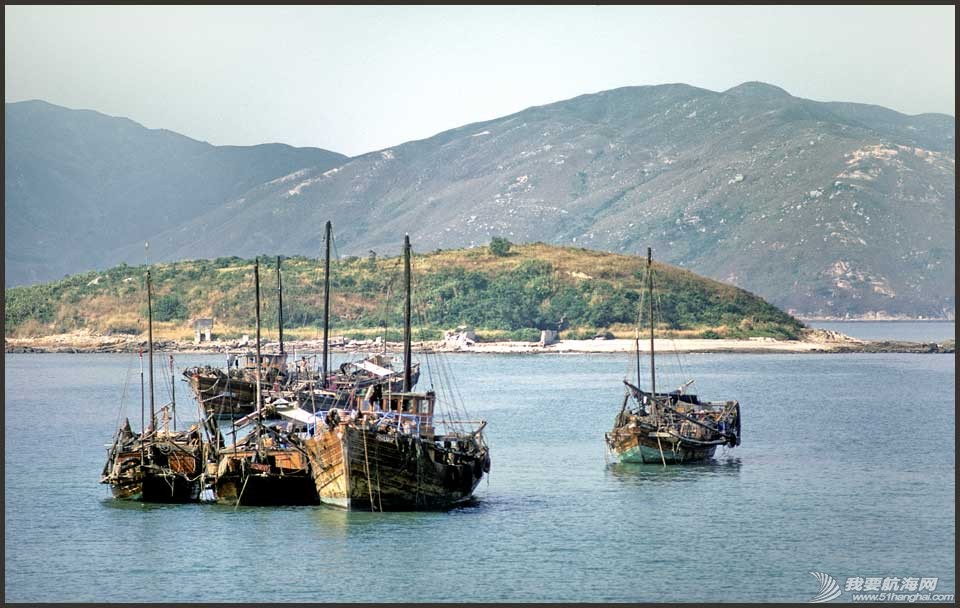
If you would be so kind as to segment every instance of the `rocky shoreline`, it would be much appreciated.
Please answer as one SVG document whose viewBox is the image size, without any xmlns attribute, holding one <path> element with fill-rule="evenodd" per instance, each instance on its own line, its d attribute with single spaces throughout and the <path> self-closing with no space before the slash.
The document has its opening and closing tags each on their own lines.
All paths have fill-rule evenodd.
<svg viewBox="0 0 960 608">
<path fill-rule="evenodd" d="M 703 353 L 955 353 L 955 340 L 928 343 L 882 340 L 861 340 L 828 330 L 808 330 L 801 340 L 791 341 L 768 338 L 728 339 L 684 339 L 656 338 L 655 350 Z M 418 342 L 412 346 L 418 351 L 504 354 L 576 353 L 621 353 L 635 351 L 635 340 L 626 339 L 562 340 L 546 345 L 534 342 L 469 342 L 445 340 Z M 5 338 L 5 353 L 112 353 L 135 352 L 146 347 L 146 341 L 136 336 L 103 336 L 88 334 L 64 334 L 35 338 Z M 159 351 L 177 353 L 219 353 L 245 351 L 253 347 L 251 343 L 238 341 L 215 341 L 196 344 L 192 341 L 154 340 L 154 348 Z M 380 351 L 385 346 L 378 340 L 364 340 L 356 341 L 339 339 L 330 349 L 334 353 Z M 298 353 L 315 353 L 323 348 L 320 340 L 285 341 L 287 351 Z M 276 342 L 265 342 L 261 347 L 267 352 L 274 352 L 278 346 Z M 398 352 L 402 346 L 398 343 L 387 342 L 386 351 Z M 643 339 L 640 344 L 640 352 L 647 352 L 650 343 Z"/>
</svg>

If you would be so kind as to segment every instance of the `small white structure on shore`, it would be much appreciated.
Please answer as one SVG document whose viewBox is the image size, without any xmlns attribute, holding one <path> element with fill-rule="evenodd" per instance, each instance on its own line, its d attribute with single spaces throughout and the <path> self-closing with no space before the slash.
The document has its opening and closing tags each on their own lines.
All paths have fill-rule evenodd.
<svg viewBox="0 0 960 608">
<path fill-rule="evenodd" d="M 212 341 L 212 331 L 214 320 L 211 318 L 199 318 L 194 320 L 193 326 L 195 333 L 195 343 L 198 344 L 205 339 L 208 342 Z"/>
<path fill-rule="evenodd" d="M 459 350 L 460 348 L 472 346 L 476 343 L 476 335 L 473 328 L 468 326 L 460 326 L 453 330 L 448 330 L 444 332 L 443 347 L 455 350 Z"/>
<path fill-rule="evenodd" d="M 539 345 L 544 346 L 550 345 L 558 342 L 558 332 L 551 330 L 542 330 L 540 334 Z"/>
</svg>

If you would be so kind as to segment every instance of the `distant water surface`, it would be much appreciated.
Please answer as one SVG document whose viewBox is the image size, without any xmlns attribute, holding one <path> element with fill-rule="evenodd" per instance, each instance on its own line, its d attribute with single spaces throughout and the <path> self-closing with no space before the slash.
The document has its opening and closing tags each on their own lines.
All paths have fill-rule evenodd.
<svg viewBox="0 0 960 608">
<path fill-rule="evenodd" d="M 806 323 L 811 327 L 838 331 L 852 337 L 869 340 L 885 340 L 921 342 L 942 341 L 949 339 L 955 339 L 955 321 L 846 321 L 842 322 L 822 321 L 810 321 Z"/>
<path fill-rule="evenodd" d="M 139 376 L 135 355 L 7 355 L 5 359 L 5 589 L 7 601 L 165 602 L 464 601 L 808 601 L 819 590 L 811 571 L 828 573 L 842 583 L 849 576 L 938 577 L 937 593 L 954 593 L 955 547 L 954 356 L 938 354 L 741 355 L 685 355 L 683 373 L 661 375 L 665 387 L 696 377 L 701 397 L 739 399 L 743 407 L 743 445 L 704 465 L 679 467 L 607 465 L 603 438 L 622 402 L 622 378 L 631 372 L 629 357 L 610 355 L 449 355 L 470 414 L 487 419 L 493 462 L 491 475 L 479 485 L 476 504 L 445 513 L 347 513 L 323 507 L 233 509 L 214 505 L 156 506 L 115 502 L 98 480 L 125 390 L 126 413 L 139 428 Z M 223 364 L 222 355 L 178 356 L 175 365 Z M 192 409 L 185 382 L 176 382 L 181 413 Z M 439 369 L 424 367 L 421 389 Z"/>
</svg>

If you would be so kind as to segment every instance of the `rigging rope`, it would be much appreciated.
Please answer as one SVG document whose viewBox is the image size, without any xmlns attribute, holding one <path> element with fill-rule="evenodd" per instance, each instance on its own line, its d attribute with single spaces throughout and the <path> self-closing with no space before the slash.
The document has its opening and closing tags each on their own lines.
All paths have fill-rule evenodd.
<svg viewBox="0 0 960 608">
<path fill-rule="evenodd" d="M 125 415 L 126 407 L 126 397 L 129 386 L 131 374 L 133 358 L 133 353 L 131 352 L 127 362 L 128 363 L 121 394 L 120 401 L 120 406 L 118 409 L 118 414 L 114 426 L 115 428 L 119 429 L 120 425 L 120 419 Z"/>
<path fill-rule="evenodd" d="M 375 510 L 375 505 L 373 499 L 373 491 L 369 465 L 366 431 L 362 427 L 358 427 L 358 431 L 362 434 L 364 451 L 365 471 L 371 512 Z M 365 426 L 366 422 L 365 420 L 363 424 Z"/>
</svg>

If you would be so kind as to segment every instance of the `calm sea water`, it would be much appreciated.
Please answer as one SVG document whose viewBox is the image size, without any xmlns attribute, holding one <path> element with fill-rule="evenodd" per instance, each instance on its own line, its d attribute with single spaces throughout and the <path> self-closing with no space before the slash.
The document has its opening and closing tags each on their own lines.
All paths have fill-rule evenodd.
<svg viewBox="0 0 960 608">
<path fill-rule="evenodd" d="M 5 355 L 5 589 L 7 601 L 213 602 L 402 601 L 718 601 L 807 601 L 819 590 L 811 571 L 826 572 L 843 583 L 847 576 L 938 577 L 937 593 L 954 593 L 955 546 L 954 359 L 953 355 L 721 355 L 685 355 L 684 374 L 662 379 L 669 387 L 693 376 L 704 398 L 738 398 L 743 406 L 743 445 L 702 466 L 607 466 L 603 439 L 622 400 L 621 381 L 631 364 L 615 355 L 449 356 L 470 413 L 487 419 L 493 462 L 490 478 L 480 483 L 476 504 L 445 513 L 347 513 L 323 507 L 236 509 L 212 505 L 155 506 L 114 502 L 98 478 L 116 422 L 126 377 L 127 412 L 139 427 L 139 383 L 135 355 Z M 178 368 L 200 363 L 222 364 L 222 356 L 182 356 L 175 361 Z M 178 381 L 178 395 L 186 398 L 187 384 Z"/>
<path fill-rule="evenodd" d="M 955 339 L 955 322 L 951 321 L 849 321 L 843 322 L 811 321 L 806 324 L 812 327 L 832 330 L 840 332 L 856 338 L 871 340 L 892 340 L 925 342 Z"/>
</svg>

